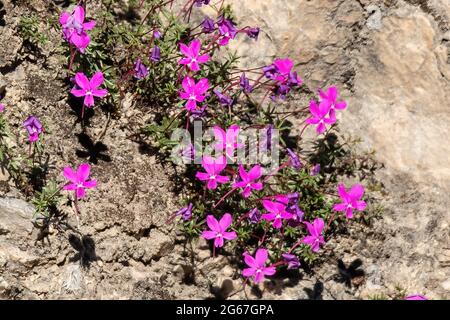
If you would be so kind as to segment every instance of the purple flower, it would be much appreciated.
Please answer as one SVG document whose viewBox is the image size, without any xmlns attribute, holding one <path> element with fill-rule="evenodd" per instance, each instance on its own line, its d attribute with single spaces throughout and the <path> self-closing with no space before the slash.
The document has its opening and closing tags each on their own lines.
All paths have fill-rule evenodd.
<svg viewBox="0 0 450 320">
<path fill-rule="evenodd" d="M 300 266 L 300 262 L 298 258 L 295 255 L 287 253 L 282 254 L 282 258 L 283 256 L 285 263 L 286 261 L 288 265 L 287 269 L 289 270 L 294 269 L 298 269 Z"/>
<path fill-rule="evenodd" d="M 189 143 L 189 144 L 181 149 L 181 153 L 180 156 L 188 161 L 190 161 L 194 160 L 195 156 L 195 149 L 193 144 L 191 143 Z"/>
<path fill-rule="evenodd" d="M 247 35 L 251 38 L 257 40 L 260 32 L 260 28 L 258 27 L 251 27 L 253 28 L 248 28 L 246 31 Z"/>
<path fill-rule="evenodd" d="M 231 214 L 227 213 L 218 221 L 211 215 L 207 215 L 206 220 L 207 224 L 210 229 L 202 232 L 202 237 L 208 240 L 214 239 L 214 247 L 223 247 L 224 243 L 224 239 L 231 240 L 236 239 L 237 235 L 235 231 L 227 232 L 228 227 L 232 224 L 232 219 Z"/>
<path fill-rule="evenodd" d="M 250 84 L 249 80 L 246 76 L 245 73 L 242 73 L 240 77 L 240 88 L 246 93 L 250 93 L 253 89 L 251 85 Z"/>
<path fill-rule="evenodd" d="M 28 138 L 30 142 L 34 142 L 38 140 L 40 135 L 43 131 L 43 127 L 41 123 L 36 117 L 32 116 L 31 116 L 25 120 L 23 124 L 28 132 L 29 137 Z"/>
<path fill-rule="evenodd" d="M 286 207 L 286 212 L 287 212 L 292 215 L 290 222 L 289 220 L 290 225 L 296 226 L 294 225 L 296 225 L 303 220 L 304 212 L 300 209 L 298 205 L 299 195 L 296 191 L 295 193 L 291 193 L 286 195 L 279 195 L 275 197 L 276 201 L 285 205 Z"/>
<path fill-rule="evenodd" d="M 215 21 L 208 17 L 205 17 L 201 25 L 202 27 L 202 31 L 205 33 L 211 33 L 215 31 Z"/>
<path fill-rule="evenodd" d="M 309 234 L 309 236 L 304 237 L 303 242 L 303 243 L 308 244 L 310 245 L 313 252 L 315 252 L 319 251 L 321 245 L 325 244 L 324 238 L 321 234 L 324 227 L 324 223 L 323 219 L 319 218 L 316 218 L 312 224 L 308 222 L 304 222 L 307 227 Z"/>
<path fill-rule="evenodd" d="M 310 172 L 310 176 L 315 176 L 319 174 L 321 169 L 321 168 L 320 164 L 316 164 L 311 168 Z"/>
<path fill-rule="evenodd" d="M 142 63 L 141 59 L 137 59 L 135 63 L 135 78 L 140 79 L 141 79 L 145 78 L 148 74 L 149 72 L 147 67 Z"/>
<path fill-rule="evenodd" d="M 266 267 L 266 262 L 268 258 L 268 251 L 265 249 L 258 249 L 256 252 L 255 257 L 252 257 L 249 253 L 244 253 L 244 262 L 250 267 L 243 270 L 243 276 L 248 278 L 253 276 L 256 283 L 263 282 L 266 276 L 273 276 L 276 272 L 276 268 L 272 266 Z"/>
<path fill-rule="evenodd" d="M 101 71 L 97 71 L 93 76 L 90 81 L 84 74 L 79 72 L 75 74 L 75 78 L 76 86 L 70 92 L 76 97 L 84 97 L 84 105 L 87 107 L 92 107 L 94 104 L 94 97 L 98 97 L 101 98 L 106 96 L 108 92 L 107 89 L 98 89 L 98 87 L 102 85 L 104 81 L 103 73 Z"/>
<path fill-rule="evenodd" d="M 80 165 L 76 171 L 69 167 L 65 167 L 63 171 L 63 176 L 71 182 L 71 183 L 64 186 L 63 190 L 75 190 L 75 194 L 77 199 L 81 199 L 85 197 L 85 188 L 96 188 L 97 184 L 96 180 L 88 180 L 90 173 L 90 165 L 86 163 Z"/>
<path fill-rule="evenodd" d="M 190 110 L 191 115 L 193 119 L 198 119 L 203 117 L 207 115 L 207 110 L 206 112 L 207 105 L 203 105 L 200 109 Z"/>
<path fill-rule="evenodd" d="M 218 98 L 219 101 L 221 105 L 225 107 L 226 106 L 231 106 L 234 104 L 234 100 L 230 97 L 221 93 L 221 92 L 215 89 L 214 88 L 213 92 Z"/>
<path fill-rule="evenodd" d="M 153 31 L 153 37 L 157 39 L 161 38 L 162 35 L 160 31 L 156 29 L 156 30 Z"/>
<path fill-rule="evenodd" d="M 222 37 L 219 41 L 219 45 L 224 46 L 228 44 L 230 39 L 234 39 L 237 33 L 237 30 L 234 24 L 230 19 L 226 19 L 222 17 L 221 17 L 217 23 L 219 28 L 219 32 Z"/>
<path fill-rule="evenodd" d="M 254 224 L 259 222 L 261 218 L 261 214 L 259 210 L 257 208 L 253 208 L 248 214 L 248 218 L 250 222 Z"/>
<path fill-rule="evenodd" d="M 159 61 L 161 57 L 160 52 L 160 48 L 159 46 L 155 46 L 151 49 L 151 53 L 150 60 L 154 62 L 158 62 Z"/>
<path fill-rule="evenodd" d="M 274 90 L 274 96 L 271 98 L 275 100 L 278 97 L 285 100 L 286 95 L 290 92 L 291 88 L 297 86 L 301 85 L 302 81 L 300 77 L 298 77 L 297 73 L 292 71 L 294 64 L 291 59 L 285 58 L 287 59 L 275 59 L 272 64 L 263 68 L 263 71 L 266 78 L 273 80 L 277 83 L 277 85 Z"/>
<path fill-rule="evenodd" d="M 193 205 L 192 203 L 188 203 L 190 204 L 186 207 L 180 209 L 175 215 L 177 216 L 181 216 L 185 221 L 189 220 L 192 216 L 192 211 Z"/>
<path fill-rule="evenodd" d="M 261 168 L 259 165 L 255 165 L 252 169 L 250 169 L 247 173 L 244 168 L 241 164 L 239 168 L 240 181 L 233 184 L 233 188 L 243 188 L 242 195 L 246 198 L 248 198 L 253 190 L 262 190 L 264 185 L 260 182 L 254 182 L 261 177 L 262 173 L 261 172 Z"/>
<path fill-rule="evenodd" d="M 413 295 L 410 295 L 406 296 L 404 300 L 427 300 L 429 299 L 425 296 L 417 294 Z"/>
<path fill-rule="evenodd" d="M 326 129 L 326 124 L 334 124 L 337 120 L 327 117 L 330 107 L 329 101 L 323 101 L 318 104 L 313 100 L 311 100 L 309 108 L 312 116 L 306 120 L 306 124 L 312 124 L 317 125 L 316 130 L 318 134 L 322 134 Z"/>
<path fill-rule="evenodd" d="M 208 62 L 211 57 L 207 54 L 200 55 L 201 41 L 196 39 L 191 42 L 188 46 L 180 42 L 180 51 L 185 57 L 180 60 L 179 64 L 188 66 L 190 70 L 195 71 L 199 71 L 200 69 L 199 65 Z"/>
<path fill-rule="evenodd" d="M 267 151 L 267 150 L 271 149 L 272 145 L 272 139 L 275 128 L 273 124 L 270 124 L 266 126 L 264 131 L 262 134 L 260 141 L 260 151 L 263 152 Z"/>
<path fill-rule="evenodd" d="M 332 207 L 336 211 L 346 211 L 346 217 L 350 220 L 353 216 L 353 210 L 363 211 L 366 207 L 365 201 L 360 200 L 364 193 L 364 187 L 359 184 L 355 184 L 347 194 L 344 184 L 338 184 L 338 191 L 340 198 L 341 196 L 342 203 L 336 204 Z"/>
<path fill-rule="evenodd" d="M 290 163 L 293 168 L 297 170 L 299 170 L 302 168 L 302 164 L 299 158 L 290 148 L 286 148 L 286 150 L 288 153 L 290 159 Z"/>
<path fill-rule="evenodd" d="M 210 0 L 195 0 L 195 3 L 197 7 L 201 7 L 203 5 L 208 5 L 210 2 Z"/>
<path fill-rule="evenodd" d="M 90 42 L 90 38 L 86 31 L 94 28 L 96 23 L 94 20 L 84 23 L 85 15 L 84 9 L 80 6 L 76 6 L 71 15 L 67 12 L 63 12 L 60 17 L 59 21 L 62 26 L 63 34 L 64 39 L 78 48 L 81 53 L 84 53 L 85 49 L 86 49 Z"/>
</svg>

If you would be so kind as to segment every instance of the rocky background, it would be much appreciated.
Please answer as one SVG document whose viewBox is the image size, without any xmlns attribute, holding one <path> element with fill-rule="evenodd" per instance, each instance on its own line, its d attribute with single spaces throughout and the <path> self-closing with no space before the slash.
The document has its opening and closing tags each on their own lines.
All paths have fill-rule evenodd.
<svg viewBox="0 0 450 320">
<path fill-rule="evenodd" d="M 433 299 L 450 298 L 450 196 L 450 159 L 449 155 L 450 91 L 450 2 L 446 0 L 231 0 L 239 25 L 260 25 L 262 32 L 256 46 L 249 38 L 233 45 L 244 58 L 242 64 L 265 65 L 274 58 L 287 56 L 296 61 L 307 90 L 314 92 L 320 87 L 333 84 L 338 85 L 349 104 L 348 109 L 340 114 L 339 123 L 342 130 L 362 139 L 361 150 L 376 149 L 376 158 L 385 166 L 375 174 L 384 185 L 381 203 L 386 210 L 370 229 L 356 224 L 348 235 L 343 235 L 328 244 L 324 261 L 314 269 L 286 275 L 256 287 L 243 289 L 233 257 L 223 256 L 213 259 L 205 242 L 186 243 L 173 227 L 163 222 L 177 208 L 175 187 L 170 179 L 171 169 L 162 167 L 154 155 L 142 151 L 142 146 L 123 140 L 129 133 L 130 123 L 137 125 L 146 118 L 144 113 L 125 104 L 125 116 L 114 123 L 104 141 L 110 161 L 100 158 L 93 169 L 102 185 L 80 209 L 88 214 L 82 225 L 82 235 L 65 230 L 49 230 L 44 238 L 30 224 L 33 208 L 12 188 L 3 188 L 0 200 L 0 297 L 6 299 L 87 298 L 150 299 L 198 298 L 354 299 L 392 296 L 399 291 L 424 294 Z M 72 149 L 80 144 L 75 134 L 81 130 L 76 124 L 69 128 L 61 121 L 74 116 L 68 109 L 61 68 L 63 61 L 50 46 L 39 57 L 23 50 L 22 40 L 17 34 L 17 21 L 24 11 L 34 10 L 43 16 L 49 14 L 46 1 L 4 1 L 0 8 L 0 85 L 6 86 L 8 93 L 3 102 L 10 108 L 6 113 L 18 128 L 25 114 L 35 112 L 49 123 L 58 135 L 50 145 L 60 157 L 54 164 L 55 168 L 81 161 Z M 96 112 L 92 126 L 101 131 L 106 116 Z M 359 259 L 364 276 L 346 268 Z M 125 189 L 130 198 L 117 199 Z M 54 43 L 58 43 L 59 34 L 55 33 Z"/>
</svg>

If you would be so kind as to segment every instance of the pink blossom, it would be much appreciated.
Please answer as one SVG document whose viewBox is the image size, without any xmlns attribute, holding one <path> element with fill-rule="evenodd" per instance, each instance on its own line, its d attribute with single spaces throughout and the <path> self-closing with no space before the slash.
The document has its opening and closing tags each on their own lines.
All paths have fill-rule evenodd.
<svg viewBox="0 0 450 320">
<path fill-rule="evenodd" d="M 182 86 L 184 90 L 179 92 L 179 96 L 183 99 L 188 101 L 185 106 L 187 110 L 192 111 L 197 110 L 197 102 L 203 102 L 205 99 L 205 94 L 209 88 L 208 79 L 204 78 L 200 80 L 196 84 L 193 79 L 186 75 L 182 82 Z"/>
<path fill-rule="evenodd" d="M 225 151 L 226 155 L 231 159 L 234 155 L 235 148 L 236 149 L 244 147 L 244 145 L 238 142 L 238 137 L 240 129 L 239 125 L 233 124 L 228 128 L 226 132 L 221 128 L 218 125 L 213 128 L 215 138 L 218 142 L 214 146 L 215 150 L 219 152 Z"/>
<path fill-rule="evenodd" d="M 329 114 L 330 114 L 330 118 L 335 119 L 335 110 L 341 110 L 345 109 L 347 105 L 346 101 L 337 101 L 339 95 L 339 91 L 338 90 L 335 86 L 331 86 L 325 91 L 319 90 L 319 95 L 321 99 L 321 101 L 325 101 L 329 103 L 330 107 Z"/>
<path fill-rule="evenodd" d="M 292 214 L 286 211 L 287 204 L 282 202 L 278 201 L 263 200 L 262 203 L 264 207 L 269 213 L 263 214 L 261 218 L 268 221 L 273 221 L 273 227 L 277 229 L 281 228 L 283 220 L 284 219 L 290 219 L 294 216 Z"/>
<path fill-rule="evenodd" d="M 96 180 L 88 180 L 90 172 L 90 165 L 86 163 L 82 163 L 75 172 L 71 167 L 65 167 L 63 171 L 63 176 L 71 182 L 71 183 L 64 186 L 64 190 L 75 190 L 75 194 L 77 199 L 81 199 L 85 197 L 85 188 L 96 188 L 97 184 Z"/>
<path fill-rule="evenodd" d="M 60 17 L 59 21 L 62 26 L 64 39 L 79 49 L 83 54 L 90 42 L 90 38 L 86 31 L 94 28 L 96 23 L 94 20 L 88 22 L 84 22 L 85 18 L 85 13 L 83 7 L 77 5 L 71 15 L 67 12 L 63 12 Z"/>
<path fill-rule="evenodd" d="M 84 97 L 84 105 L 91 108 L 94 104 L 94 97 L 99 97 L 101 98 L 106 96 L 108 92 L 107 89 L 98 89 L 98 87 L 102 85 L 104 80 L 102 71 L 97 71 L 93 76 L 90 81 L 83 73 L 76 73 L 75 77 L 75 81 L 77 86 L 72 89 L 71 92 L 74 96 L 79 97 Z"/>
<path fill-rule="evenodd" d="M 343 203 L 336 204 L 332 207 L 336 211 L 346 211 L 346 217 L 350 219 L 353 217 L 353 210 L 363 211 L 366 207 L 365 201 L 360 200 L 364 193 L 364 188 L 361 184 L 356 184 L 351 188 L 349 192 L 346 191 L 344 184 L 338 184 L 338 192 L 341 199 Z"/>
<path fill-rule="evenodd" d="M 0 103 L 0 113 L 4 112 L 5 108 L 5 106 L 4 105 Z"/>
<path fill-rule="evenodd" d="M 253 182 L 259 179 L 262 175 L 260 166 L 256 165 L 251 169 L 247 173 L 244 168 L 241 164 L 239 167 L 239 173 L 241 181 L 234 183 L 233 187 L 238 188 L 244 188 L 242 193 L 245 198 L 248 198 L 250 195 L 252 190 L 262 190 L 264 185 L 260 182 Z"/>
<path fill-rule="evenodd" d="M 306 120 L 306 123 L 313 124 L 317 125 L 316 130 L 318 134 L 323 133 L 326 129 L 326 124 L 334 124 L 336 120 L 331 118 L 327 116 L 330 109 L 330 105 L 328 101 L 323 101 L 318 104 L 313 99 L 310 103 L 310 111 L 312 116 Z"/>
<path fill-rule="evenodd" d="M 207 188 L 211 190 L 216 189 L 219 183 L 223 184 L 229 181 L 230 177 L 219 175 L 225 168 L 227 164 L 225 155 L 215 159 L 209 156 L 204 156 L 202 159 L 202 165 L 206 172 L 197 172 L 196 175 L 197 178 L 202 181 L 207 181 Z"/>
<path fill-rule="evenodd" d="M 235 231 L 227 232 L 228 227 L 232 224 L 232 218 L 230 214 L 226 213 L 218 222 L 213 215 L 207 215 L 206 220 L 207 224 L 210 229 L 202 232 L 202 237 L 208 240 L 214 239 L 214 247 L 223 247 L 224 243 L 224 239 L 231 240 L 236 239 L 237 235 Z"/>
<path fill-rule="evenodd" d="M 311 246 L 313 252 L 315 252 L 319 251 L 321 245 L 325 244 L 324 238 L 321 234 L 324 227 L 324 223 L 323 219 L 319 218 L 316 218 L 313 222 L 312 224 L 308 222 L 304 222 L 307 227 L 309 234 L 309 236 L 304 237 L 303 242 L 303 243 L 308 244 Z"/>
<path fill-rule="evenodd" d="M 208 62 L 211 57 L 207 54 L 199 55 L 201 47 L 201 41 L 196 39 L 191 42 L 188 46 L 180 42 L 180 51 L 186 56 L 179 61 L 179 64 L 186 65 L 188 66 L 190 70 L 195 71 L 199 71 L 200 69 L 199 64 Z"/>
<path fill-rule="evenodd" d="M 274 266 L 270 266 L 266 267 L 266 262 L 268 259 L 268 250 L 259 248 L 256 252 L 255 257 L 252 257 L 249 253 L 244 253 L 244 262 L 250 267 L 243 270 L 243 275 L 248 278 L 253 276 L 256 283 L 263 282 L 266 276 L 271 276 L 276 273 L 276 269 Z"/>
</svg>

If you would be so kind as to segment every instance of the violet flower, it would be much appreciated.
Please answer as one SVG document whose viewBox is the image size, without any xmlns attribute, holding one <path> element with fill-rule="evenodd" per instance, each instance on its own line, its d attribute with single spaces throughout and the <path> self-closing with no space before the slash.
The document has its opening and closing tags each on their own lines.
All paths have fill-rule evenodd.
<svg viewBox="0 0 450 320">
<path fill-rule="evenodd" d="M 310 176 L 315 176 L 319 174 L 321 169 L 321 165 L 320 164 L 316 164 L 311 168 L 310 172 Z"/>
<path fill-rule="evenodd" d="M 201 22 L 202 30 L 203 32 L 209 34 L 207 33 L 211 33 L 215 31 L 215 21 L 208 17 L 205 17 L 202 23 Z"/>
<path fill-rule="evenodd" d="M 225 213 L 219 222 L 215 219 L 213 215 L 207 215 L 206 220 L 207 224 L 210 229 L 202 232 L 202 237 L 208 240 L 214 239 L 214 247 L 223 247 L 224 243 L 224 239 L 231 240 L 236 239 L 237 235 L 235 231 L 230 232 L 226 231 L 232 223 L 232 217 L 229 213 Z"/>
<path fill-rule="evenodd" d="M 143 79 L 144 78 L 148 75 L 149 71 L 147 67 L 142 63 L 141 59 L 137 59 L 135 63 L 135 78 L 139 79 Z"/>
<path fill-rule="evenodd" d="M 261 214 L 259 210 L 257 208 L 253 208 L 248 214 L 248 220 L 253 224 L 257 223 L 259 222 L 261 218 Z"/>
<path fill-rule="evenodd" d="M 30 116 L 25 120 L 23 124 L 25 127 L 27 131 L 29 136 L 28 137 L 29 142 L 36 142 L 39 138 L 40 134 L 44 131 L 43 127 L 39 119 L 34 116 Z"/>
<path fill-rule="evenodd" d="M 256 252 L 255 257 L 252 257 L 249 253 L 244 253 L 244 262 L 250 267 L 243 270 L 243 276 L 248 277 L 254 277 L 255 284 L 265 280 L 265 276 L 273 276 L 276 272 L 276 268 L 272 266 L 266 267 L 266 262 L 268 259 L 268 250 L 260 248 Z"/>
<path fill-rule="evenodd" d="M 225 107 L 230 106 L 231 106 L 234 104 L 234 100 L 230 97 L 221 93 L 221 92 L 216 89 L 214 89 L 213 92 L 217 97 L 219 101 L 220 104 Z"/>
<path fill-rule="evenodd" d="M 251 85 L 250 84 L 249 80 L 246 76 L 245 73 L 242 73 L 240 77 L 240 88 L 246 93 L 250 93 L 253 89 Z"/>
<path fill-rule="evenodd" d="M 254 27 L 246 29 L 246 32 L 249 37 L 253 39 L 257 40 L 260 32 L 260 28 L 258 27 Z"/>
<path fill-rule="evenodd" d="M 203 5 L 208 5 L 210 2 L 210 0 L 194 0 L 197 7 L 201 7 Z"/>
<path fill-rule="evenodd" d="M 161 38 L 162 35 L 161 32 L 157 29 L 153 31 L 153 37 L 157 39 Z"/>
<path fill-rule="evenodd" d="M 76 171 L 69 167 L 65 167 L 63 171 L 63 176 L 71 182 L 63 187 L 64 190 L 74 190 L 75 192 L 76 199 L 81 199 L 85 197 L 85 189 L 92 188 L 96 188 L 97 184 L 96 180 L 88 180 L 90 173 L 90 165 L 86 163 L 82 163 Z"/>
<path fill-rule="evenodd" d="M 181 216 L 185 221 L 189 220 L 192 216 L 192 211 L 193 205 L 192 203 L 188 203 L 190 204 L 186 207 L 180 209 L 175 215 L 177 216 Z"/>
<path fill-rule="evenodd" d="M 160 51 L 160 47 L 158 46 L 154 46 L 151 50 L 150 60 L 154 62 L 158 62 L 160 60 L 161 56 Z"/>
<path fill-rule="evenodd" d="M 234 39 L 237 33 L 237 30 L 234 23 L 229 19 L 224 19 L 226 18 L 221 17 L 217 23 L 219 28 L 219 32 L 222 37 L 220 38 L 219 42 L 218 42 L 220 46 L 224 46 L 228 44 L 230 39 Z"/>
<path fill-rule="evenodd" d="M 290 159 L 290 163 L 293 168 L 297 170 L 299 170 L 302 168 L 302 164 L 299 158 L 290 148 L 286 148 L 286 150 L 288 153 Z"/>
<path fill-rule="evenodd" d="M 300 262 L 298 258 L 294 255 L 289 253 L 283 253 L 282 256 L 283 257 L 285 262 L 287 262 L 288 265 L 287 269 L 289 270 L 294 269 L 298 269 L 300 266 Z"/>
</svg>

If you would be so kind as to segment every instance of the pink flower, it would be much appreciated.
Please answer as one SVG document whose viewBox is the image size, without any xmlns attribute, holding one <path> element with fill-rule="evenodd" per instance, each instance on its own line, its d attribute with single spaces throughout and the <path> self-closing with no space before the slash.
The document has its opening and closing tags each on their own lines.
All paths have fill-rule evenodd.
<svg viewBox="0 0 450 320">
<path fill-rule="evenodd" d="M 74 96 L 79 97 L 84 97 L 84 105 L 91 108 L 94 104 L 94 96 L 102 98 L 106 96 L 108 92 L 107 89 L 98 89 L 99 86 L 101 86 L 104 80 L 102 71 L 97 71 L 93 76 L 90 81 L 83 73 L 76 73 L 75 77 L 75 81 L 77 86 L 72 89 L 71 92 Z"/>
<path fill-rule="evenodd" d="M 316 131 L 319 134 L 323 133 L 326 129 L 326 124 L 334 124 L 336 120 L 329 117 L 325 117 L 327 116 L 330 109 L 330 105 L 328 101 L 323 101 L 318 104 L 320 105 L 317 105 L 316 101 L 312 100 L 310 103 L 310 111 L 312 115 L 313 116 L 306 120 L 306 123 L 310 124 L 314 124 L 317 125 Z"/>
<path fill-rule="evenodd" d="M 330 112 L 330 118 L 335 119 L 335 110 L 341 110 L 345 109 L 347 105 L 346 101 L 340 101 L 338 102 L 337 100 L 339 93 L 338 89 L 334 86 L 330 86 L 327 91 L 325 91 L 319 90 L 319 93 L 321 100 L 329 103 L 330 107 L 329 114 Z"/>
<path fill-rule="evenodd" d="M 346 217 L 350 219 L 353 217 L 353 210 L 363 211 L 366 207 L 365 201 L 360 200 L 364 193 L 364 187 L 359 184 L 353 186 L 347 194 L 344 184 L 338 184 L 338 191 L 340 198 L 341 196 L 342 203 L 336 204 L 332 207 L 336 211 L 346 211 Z"/>
<path fill-rule="evenodd" d="M 308 222 L 304 222 L 307 227 L 308 231 L 310 235 L 305 237 L 302 242 L 311 246 L 313 252 L 315 252 L 319 251 L 321 245 L 325 244 L 324 238 L 321 234 L 324 227 L 324 223 L 323 219 L 319 218 L 316 218 L 312 224 Z"/>
<path fill-rule="evenodd" d="M 217 188 L 218 183 L 224 184 L 229 181 L 230 177 L 219 175 L 225 168 L 227 164 L 225 155 L 215 159 L 209 156 L 204 156 L 202 159 L 202 165 L 206 172 L 207 173 L 201 172 L 197 172 L 196 175 L 197 178 L 202 181 L 207 181 L 207 189 L 213 190 Z"/>
<path fill-rule="evenodd" d="M 286 211 L 286 207 L 287 205 L 288 204 L 277 201 L 263 200 L 262 203 L 264 207 L 269 213 L 263 214 L 261 218 L 268 221 L 273 221 L 273 227 L 277 229 L 281 228 L 283 219 L 290 219 L 294 216 L 292 214 Z"/>
<path fill-rule="evenodd" d="M 207 224 L 210 229 L 202 232 L 202 237 L 208 240 L 214 239 L 214 247 L 223 247 L 224 243 L 224 239 L 231 240 L 236 239 L 237 235 L 235 231 L 227 232 L 228 227 L 232 224 L 232 219 L 231 214 L 227 213 L 218 221 L 211 215 L 207 215 L 206 220 Z"/>
<path fill-rule="evenodd" d="M 250 195 L 252 190 L 262 190 L 264 185 L 260 182 L 253 182 L 259 179 L 262 175 L 260 166 L 256 165 L 247 173 L 242 165 L 239 165 L 239 172 L 241 181 L 234 183 L 233 187 L 238 188 L 244 188 L 242 193 L 245 198 L 248 198 Z"/>
<path fill-rule="evenodd" d="M 63 190 L 75 190 L 75 194 L 77 199 L 81 199 L 85 197 L 85 188 L 96 188 L 97 184 L 96 180 L 88 180 L 90 172 L 90 165 L 86 163 L 80 165 L 76 171 L 69 167 L 65 167 L 63 171 L 63 176 L 71 182 L 71 183 L 64 186 Z"/>
<path fill-rule="evenodd" d="M 179 64 L 186 65 L 188 66 L 190 70 L 195 71 L 199 71 L 200 69 L 199 64 L 208 62 L 211 57 L 207 54 L 199 55 L 201 46 L 201 41 L 196 39 L 191 42 L 189 46 L 188 46 L 180 42 L 180 51 L 186 56 L 179 61 Z"/>
<path fill-rule="evenodd" d="M 4 105 L 0 103 L 0 113 L 4 112 L 5 108 L 5 106 Z"/>
<path fill-rule="evenodd" d="M 187 75 L 182 82 L 182 86 L 184 90 L 179 92 L 180 97 L 185 100 L 188 100 L 185 106 L 187 110 L 192 111 L 197 110 L 197 102 L 203 102 L 205 99 L 205 94 L 209 88 L 208 79 L 204 78 L 197 83 L 191 78 Z"/>
<path fill-rule="evenodd" d="M 218 142 L 214 146 L 215 150 L 221 152 L 225 151 L 226 155 L 231 159 L 234 155 L 234 150 L 240 148 L 241 148 L 245 145 L 238 143 L 238 137 L 240 128 L 237 124 L 233 124 L 228 128 L 226 132 L 221 128 L 218 125 L 213 128 L 215 138 Z"/>
<path fill-rule="evenodd" d="M 84 22 L 85 16 L 84 9 L 80 6 L 76 6 L 71 15 L 67 12 L 63 12 L 60 17 L 59 21 L 62 26 L 63 32 L 63 36 L 67 41 L 75 46 L 83 53 L 89 44 L 90 42 L 90 38 L 86 31 L 94 28 L 96 23 L 94 20 L 89 22 Z"/>
<path fill-rule="evenodd" d="M 219 32 L 222 37 L 220 38 L 219 43 L 220 46 L 224 46 L 228 44 L 230 39 L 234 39 L 236 36 L 238 32 L 236 28 L 234 23 L 230 19 L 226 19 L 222 17 L 221 17 L 217 23 Z"/>
<path fill-rule="evenodd" d="M 266 262 L 268 258 L 268 251 L 265 249 L 258 249 L 256 252 L 255 257 L 253 257 L 247 253 L 244 253 L 244 262 L 250 267 L 243 270 L 243 275 L 248 278 L 253 276 L 256 283 L 263 282 L 266 276 L 273 276 L 276 272 L 276 268 L 272 266 L 266 267 Z"/>
</svg>

